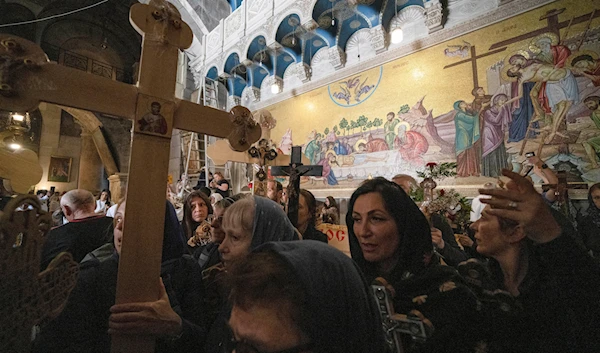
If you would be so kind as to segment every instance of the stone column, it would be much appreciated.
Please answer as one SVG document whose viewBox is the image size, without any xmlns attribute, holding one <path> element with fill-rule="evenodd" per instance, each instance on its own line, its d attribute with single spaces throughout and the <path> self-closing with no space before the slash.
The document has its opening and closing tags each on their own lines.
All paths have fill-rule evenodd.
<svg viewBox="0 0 600 353">
<path fill-rule="evenodd" d="M 78 188 L 80 189 L 84 189 L 96 194 L 101 190 L 103 174 L 103 165 L 97 151 L 92 134 L 92 133 L 85 131 L 81 135 L 81 150 L 79 167 Z"/>
<path fill-rule="evenodd" d="M 126 189 L 128 177 L 128 173 L 117 173 L 108 177 L 110 185 L 109 187 L 111 194 L 112 201 L 115 203 L 119 201 L 123 197 L 125 196 Z"/>
<path fill-rule="evenodd" d="M 440 30 L 443 28 L 443 6 L 440 0 L 432 0 L 425 3 L 425 23 L 429 30 L 429 35 Z"/>
<path fill-rule="evenodd" d="M 247 87 L 244 92 L 244 94 L 245 98 L 251 102 L 252 102 L 256 103 L 260 101 L 261 97 L 261 93 L 260 89 L 253 86 L 249 87 Z"/>
<path fill-rule="evenodd" d="M 384 26 L 380 25 L 370 29 L 370 34 L 372 47 L 374 48 L 377 54 L 381 53 L 388 49 L 387 42 L 387 33 Z"/>
<path fill-rule="evenodd" d="M 339 69 L 344 67 L 346 62 L 346 55 L 344 51 L 338 46 L 337 45 L 330 48 L 329 48 L 328 52 L 330 61 L 332 65 L 335 69 Z"/>
<path fill-rule="evenodd" d="M 311 80 L 312 74 L 312 70 L 310 66 L 303 62 L 302 62 L 295 64 L 297 65 L 296 74 L 299 79 L 304 83 L 308 82 Z"/>
<path fill-rule="evenodd" d="M 241 97 L 231 95 L 229 96 L 228 97 L 228 110 L 232 109 L 232 108 L 241 104 Z"/>
</svg>

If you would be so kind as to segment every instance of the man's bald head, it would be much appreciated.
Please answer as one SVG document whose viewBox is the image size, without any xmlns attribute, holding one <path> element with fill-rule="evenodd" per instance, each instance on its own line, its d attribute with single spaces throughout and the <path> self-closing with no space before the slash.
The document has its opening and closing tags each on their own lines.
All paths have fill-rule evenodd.
<svg viewBox="0 0 600 353">
<path fill-rule="evenodd" d="M 76 189 L 68 192 L 62 196 L 60 203 L 66 218 L 70 221 L 73 219 L 78 219 L 93 216 L 95 208 L 95 200 L 93 194 L 86 190 L 80 189 Z"/>
<path fill-rule="evenodd" d="M 418 188 L 418 185 L 416 181 L 412 176 L 405 174 L 398 174 L 392 178 L 392 181 L 398 185 L 408 194 L 410 194 L 414 189 Z"/>
</svg>

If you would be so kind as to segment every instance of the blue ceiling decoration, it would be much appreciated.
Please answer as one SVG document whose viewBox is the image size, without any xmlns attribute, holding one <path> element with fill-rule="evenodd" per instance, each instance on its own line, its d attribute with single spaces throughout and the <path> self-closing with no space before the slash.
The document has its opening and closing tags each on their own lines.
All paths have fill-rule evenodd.
<svg viewBox="0 0 600 353">
<path fill-rule="evenodd" d="M 321 38 L 320 39 L 324 41 L 326 45 L 330 47 L 334 45 L 336 41 L 335 36 L 336 35 L 333 35 L 328 31 L 321 28 L 318 28 L 314 31 L 313 36 L 317 36 Z"/>
<path fill-rule="evenodd" d="M 257 36 L 251 42 L 245 55 L 252 63 L 246 66 L 240 62 L 240 57 L 236 52 L 228 56 L 224 64 L 224 71 L 229 77 L 221 79 L 225 82 L 230 95 L 240 96 L 246 87 L 254 87 L 260 89 L 266 77 L 271 76 L 284 77 L 285 72 L 291 64 L 302 62 L 310 66 L 314 56 L 322 49 L 338 46 L 345 51 L 349 39 L 358 31 L 382 25 L 387 31 L 396 13 L 409 6 L 424 6 L 424 0 L 317 0 L 312 12 L 312 18 L 317 22 L 317 26 L 309 31 L 301 25 L 299 15 L 295 13 L 287 15 L 278 25 L 275 36 L 276 46 L 268 47 L 264 36 Z M 213 67 L 207 73 L 206 78 L 219 79 L 217 67 Z M 234 11 L 242 4 L 243 0 L 227 0 Z"/>
<path fill-rule="evenodd" d="M 394 0 L 357 0 L 355 5 L 349 4 L 347 0 L 318 0 L 313 10 L 312 17 L 318 24 L 321 30 L 325 31 L 337 40 L 329 46 L 337 45 L 344 49 L 349 38 L 357 31 L 364 28 L 371 28 L 380 24 L 382 19 L 382 9 L 384 4 L 391 9 L 392 14 L 393 12 Z M 398 0 L 398 3 L 418 1 L 422 4 L 423 0 Z"/>
<path fill-rule="evenodd" d="M 305 40 L 304 43 L 303 62 L 310 65 L 314 56 L 321 48 L 326 47 L 330 47 L 335 42 L 335 38 L 326 31 L 318 28 L 315 32 L 312 38 Z"/>
<path fill-rule="evenodd" d="M 250 45 L 246 54 L 247 54 L 247 58 L 251 60 L 256 61 L 260 60 L 261 53 L 265 53 L 264 52 L 267 48 L 266 44 L 266 40 L 264 36 L 256 36 L 252 41 Z M 262 56 L 264 60 L 265 55 L 263 54 Z"/>
<path fill-rule="evenodd" d="M 379 25 L 380 17 L 380 12 L 382 4 L 382 0 L 379 0 L 368 6 L 366 5 L 358 5 L 356 9 L 357 12 L 363 14 L 370 23 L 371 27 L 375 27 L 375 26 Z"/>
<path fill-rule="evenodd" d="M 343 12 L 339 11 L 336 12 L 336 9 L 340 9 L 348 6 L 346 0 L 318 0 L 313 9 L 312 17 L 317 23 L 320 28 L 329 32 L 334 38 L 338 29 L 338 21 L 333 19 L 332 13 L 336 14 L 336 18 Z"/>
<path fill-rule="evenodd" d="M 231 7 L 233 13 L 236 9 L 240 7 L 243 1 L 244 0 L 228 0 L 229 3 Z"/>
<path fill-rule="evenodd" d="M 264 79 L 268 76 L 272 74 L 272 70 L 264 66 L 258 65 L 253 65 L 253 66 L 250 70 L 249 68 L 251 80 L 251 85 L 257 88 L 260 88 Z"/>
<path fill-rule="evenodd" d="M 368 21 L 362 13 L 357 12 L 356 15 L 349 18 L 342 23 L 340 32 L 337 39 L 337 45 L 344 50 L 346 49 L 346 45 L 350 37 L 357 31 L 364 28 L 371 28 Z"/>
<path fill-rule="evenodd" d="M 217 67 L 213 66 L 207 72 L 207 73 L 206 77 L 212 80 L 217 80 L 218 78 L 218 71 Z"/>
<path fill-rule="evenodd" d="M 230 96 L 234 96 L 241 97 L 243 90 L 247 87 L 247 83 L 244 79 L 239 76 L 235 75 L 236 76 L 232 76 L 227 79 L 227 83 L 228 95 Z"/>
<path fill-rule="evenodd" d="M 284 49 L 279 51 L 276 56 L 277 61 L 275 69 L 276 73 L 276 76 L 283 78 L 285 71 L 288 67 L 291 64 L 296 62 L 296 61 L 292 55 L 290 55 L 289 51 L 284 48 Z"/>
<path fill-rule="evenodd" d="M 234 69 L 235 69 L 240 63 L 239 57 L 237 53 L 234 53 L 230 54 L 225 63 L 224 68 L 224 72 L 230 74 L 232 74 Z"/>
<path fill-rule="evenodd" d="M 285 47 L 290 49 L 289 54 L 299 60 L 301 56 L 301 51 L 302 47 L 301 43 L 301 39 L 306 32 L 300 24 L 300 20 L 299 16 L 295 14 L 292 14 L 285 17 L 279 25 L 276 35 L 276 41 Z"/>
</svg>

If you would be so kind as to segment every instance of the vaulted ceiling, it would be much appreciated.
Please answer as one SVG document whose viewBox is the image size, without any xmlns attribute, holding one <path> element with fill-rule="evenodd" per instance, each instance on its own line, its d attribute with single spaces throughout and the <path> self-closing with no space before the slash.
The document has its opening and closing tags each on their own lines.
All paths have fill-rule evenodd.
<svg viewBox="0 0 600 353">
<path fill-rule="evenodd" d="M 260 88 L 265 78 L 272 75 L 283 79 L 285 71 L 293 64 L 300 63 L 308 64 L 308 70 L 312 73 L 312 65 L 322 49 L 337 47 L 343 52 L 347 52 L 352 44 L 361 46 L 360 34 L 369 35 L 361 32 L 381 26 L 389 33 L 404 22 L 414 20 L 413 18 L 402 19 L 401 13 L 412 13 L 415 18 L 422 19 L 425 0 L 317 0 L 312 10 L 312 18 L 316 24 L 315 28 L 306 29 L 301 23 L 299 15 L 295 13 L 290 14 L 278 22 L 275 38 L 276 44 L 270 43 L 261 35 L 254 37 L 246 53 L 247 62 L 236 53 L 232 53 L 225 60 L 222 68 L 216 66 L 207 68 L 206 78 L 219 79 L 217 72 L 225 73 L 220 78 L 225 85 L 230 96 L 238 96 L 247 87 Z M 239 0 L 229 0 L 233 10 L 243 2 Z"/>
<path fill-rule="evenodd" d="M 83 11 L 38 22 L 31 24 L 0 27 L 0 33 L 10 33 L 31 40 L 41 46 L 52 60 L 57 61 L 66 52 L 81 61 L 85 58 L 111 66 L 124 73 L 123 80 L 130 81 L 133 73 L 133 64 L 139 61 L 141 49 L 141 36 L 129 25 L 129 8 L 136 0 L 109 0 L 109 1 Z M 23 0 L 19 1 L 0 1 L 0 24 L 8 24 L 45 18 L 65 13 L 98 3 L 98 0 Z"/>
</svg>

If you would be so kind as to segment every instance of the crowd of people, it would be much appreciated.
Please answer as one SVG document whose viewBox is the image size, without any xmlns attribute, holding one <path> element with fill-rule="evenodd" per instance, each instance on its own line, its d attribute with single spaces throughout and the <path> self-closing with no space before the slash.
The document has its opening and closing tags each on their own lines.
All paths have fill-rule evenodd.
<svg viewBox="0 0 600 353">
<path fill-rule="evenodd" d="M 124 199 L 115 204 L 114 219 L 104 215 L 111 208 L 110 193 L 102 192 L 97 200 L 85 190 L 72 190 L 60 197 L 60 207 L 68 223 L 49 231 L 42 256 L 42 269 L 61 251 L 69 251 L 80 264 L 79 278 L 62 314 L 39 330 L 33 343 L 33 352 L 109 352 L 111 335 L 151 335 L 157 338 L 157 352 L 417 352 L 595 352 L 600 346 L 600 264 L 595 257 L 600 250 L 600 183 L 590 188 L 588 217 L 575 228 L 568 218 L 550 207 L 548 197 L 540 195 L 524 176 L 505 170 L 506 186 L 480 188 L 481 213 L 470 226 L 470 234 L 456 236 L 444 216 L 427 214 L 409 197 L 417 182 L 409 175 L 397 175 L 392 181 L 379 177 L 364 181 L 351 195 L 345 219 L 352 258 L 327 245 L 327 236 L 316 229 L 319 223 L 340 224 L 340 208 L 333 197 L 328 197 L 320 208 L 309 190 L 300 190 L 298 223 L 295 227 L 285 214 L 285 188 L 276 180 L 268 180 L 266 198 L 247 194 L 225 195 L 200 188 L 185 197 L 183 220 L 179 222 L 173 205 L 166 200 L 161 276 L 157 280 L 161 295 L 155 302 L 115 304 L 116 283 L 127 203 Z M 414 318 L 430 329 L 426 338 L 402 333 L 398 342 L 390 341 L 389 322 L 385 322 L 370 285 L 383 282 L 388 284 L 393 312 Z M 227 183 L 214 183 L 222 192 Z"/>
</svg>

